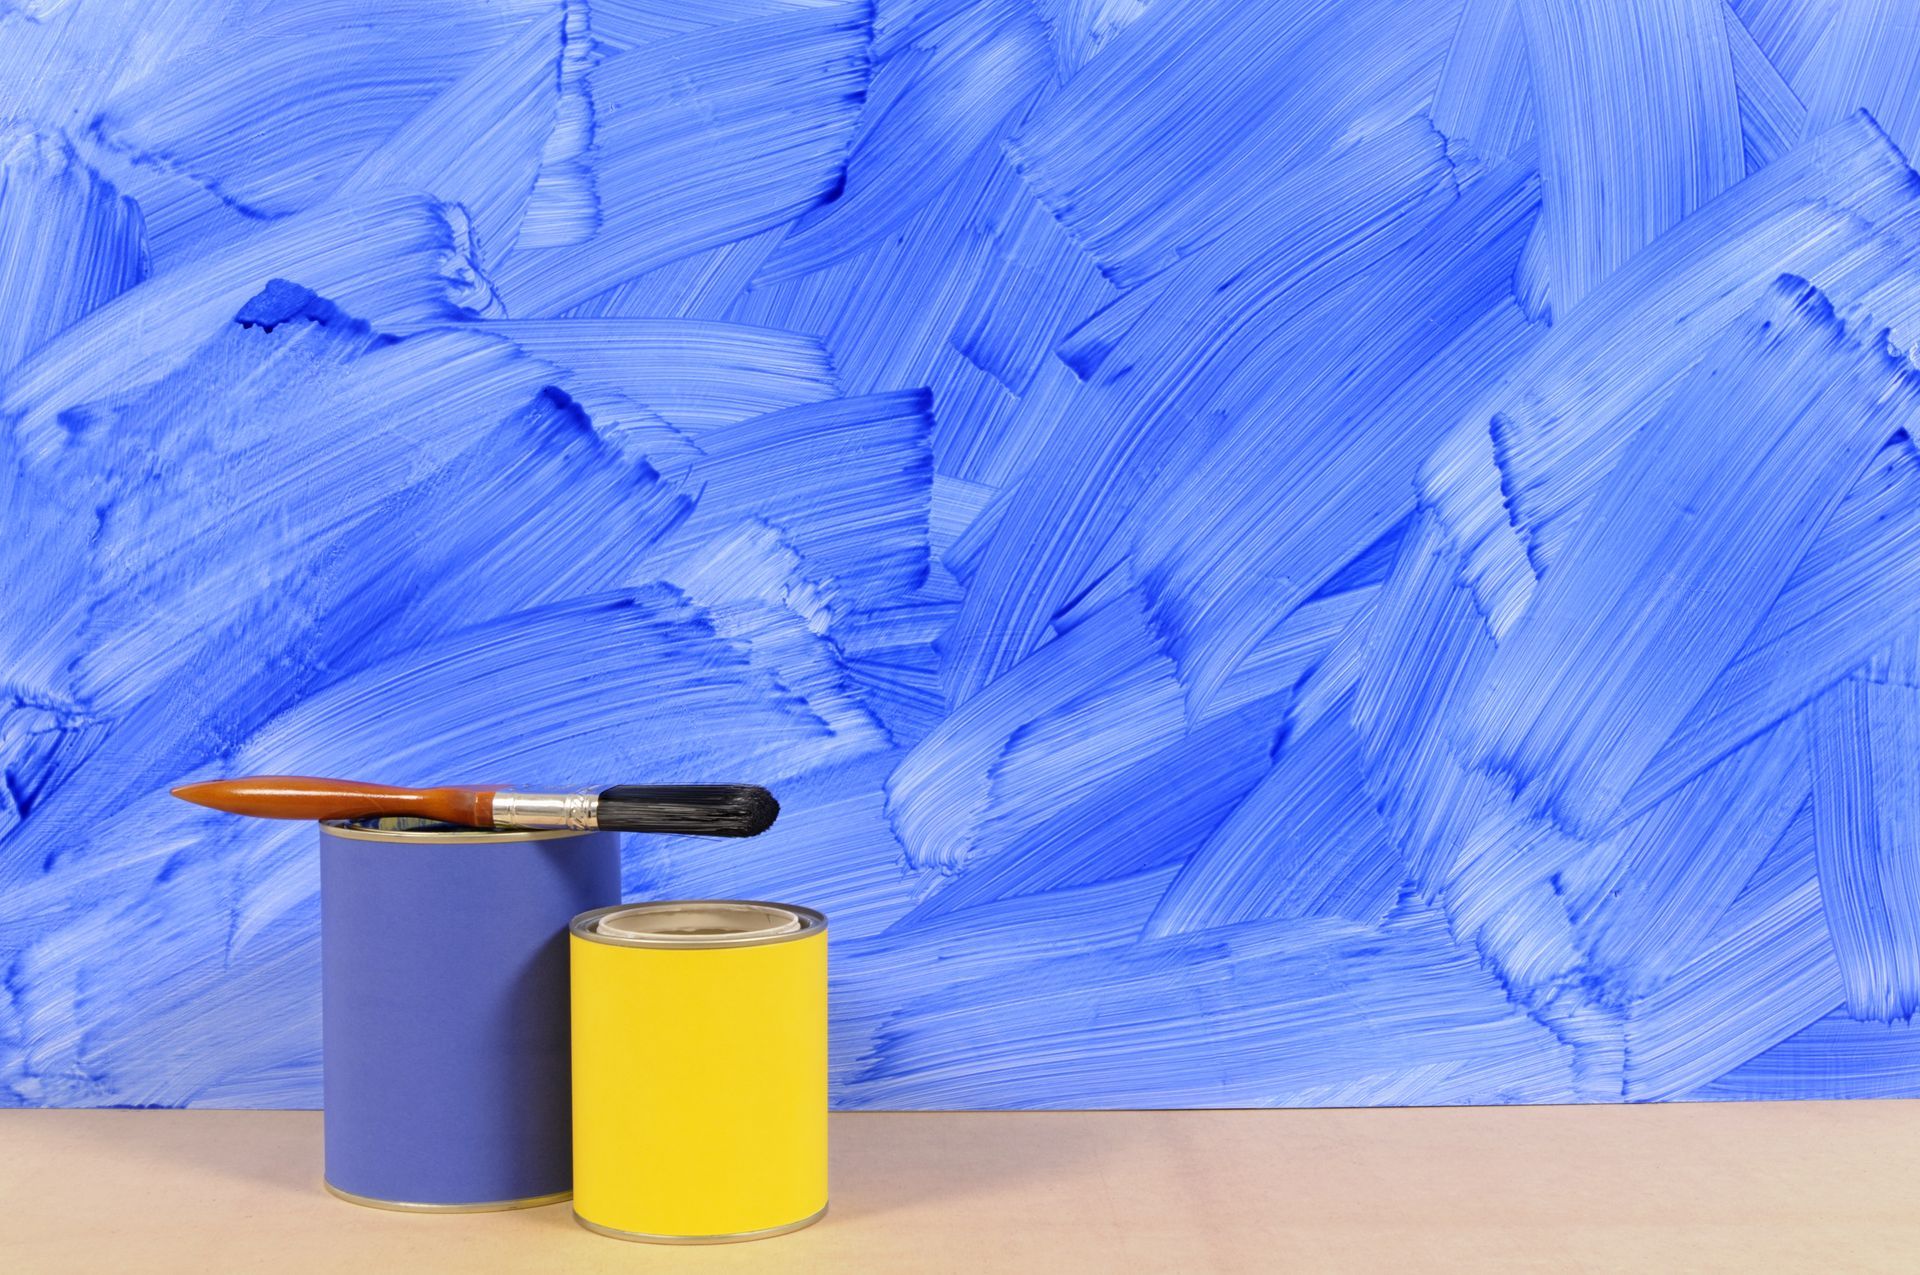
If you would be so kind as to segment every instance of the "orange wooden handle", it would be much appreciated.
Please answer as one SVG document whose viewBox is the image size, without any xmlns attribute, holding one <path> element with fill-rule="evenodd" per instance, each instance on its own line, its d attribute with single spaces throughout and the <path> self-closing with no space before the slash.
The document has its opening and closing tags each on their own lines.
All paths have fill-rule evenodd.
<svg viewBox="0 0 1920 1275">
<path fill-rule="evenodd" d="M 268 818 L 314 820 L 389 815 L 406 815 L 483 828 L 492 824 L 494 789 L 451 786 L 415 789 L 344 780 L 298 776 L 255 776 L 182 785 L 171 789 L 173 795 L 187 801 L 236 814 Z"/>
</svg>

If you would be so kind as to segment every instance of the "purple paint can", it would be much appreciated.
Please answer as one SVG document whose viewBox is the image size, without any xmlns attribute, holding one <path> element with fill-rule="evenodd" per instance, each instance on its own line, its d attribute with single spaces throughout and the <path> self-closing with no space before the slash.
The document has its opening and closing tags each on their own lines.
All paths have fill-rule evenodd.
<svg viewBox="0 0 1920 1275">
<path fill-rule="evenodd" d="M 357 1204 L 411 1211 L 473 1211 L 527 1207 L 568 1199 L 571 1193 L 570 1039 L 567 928 L 573 915 L 620 900 L 620 835 L 608 832 L 479 830 L 393 817 L 325 822 L 320 827 L 322 936 L 325 1181 L 330 1192 Z"/>
</svg>

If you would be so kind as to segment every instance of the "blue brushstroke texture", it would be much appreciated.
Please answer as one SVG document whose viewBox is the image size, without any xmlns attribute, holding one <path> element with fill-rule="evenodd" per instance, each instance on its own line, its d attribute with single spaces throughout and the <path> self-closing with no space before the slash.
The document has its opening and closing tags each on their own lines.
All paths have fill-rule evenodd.
<svg viewBox="0 0 1920 1275">
<path fill-rule="evenodd" d="M 791 897 L 834 918 L 832 1097 L 840 1107 L 1098 1107 L 1611 1101 L 1920 1096 L 1920 370 L 1920 31 L 1905 0 L 988 0 L 402 0 L 381 6 L 75 0 L 0 14 L 0 786 L 0 1105 L 311 1106 L 318 1100 L 317 877 L 310 828 L 241 822 L 171 800 L 167 784 L 246 770 L 537 784 L 754 778 L 778 790 L 782 820 L 738 845 L 665 837 L 627 847 L 628 896 Z"/>
</svg>

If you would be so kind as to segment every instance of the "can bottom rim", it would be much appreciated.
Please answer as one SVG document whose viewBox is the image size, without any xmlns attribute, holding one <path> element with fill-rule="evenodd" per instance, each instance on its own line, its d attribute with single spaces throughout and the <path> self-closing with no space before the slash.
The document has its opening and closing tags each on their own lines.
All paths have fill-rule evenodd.
<svg viewBox="0 0 1920 1275">
<path fill-rule="evenodd" d="M 626 1241 L 675 1245 L 701 1245 L 743 1242 L 770 1238 L 794 1232 L 818 1222 L 826 1215 L 829 1206 L 823 1205 L 817 1212 L 796 1221 L 769 1228 L 733 1233 L 688 1236 L 645 1233 L 618 1229 L 593 1222 L 581 1216 L 577 1210 L 573 1211 L 574 1220 L 582 1227 L 597 1234 Z"/>
<path fill-rule="evenodd" d="M 396 1212 L 453 1214 L 504 1211 L 540 1207 L 570 1200 L 573 1194 L 571 1190 L 543 1195 L 503 1200 L 466 1203 L 430 1203 L 399 1201 L 367 1196 L 346 1191 L 323 1179 L 322 1184 L 327 1192 L 346 1202 L 360 1206 Z"/>
</svg>

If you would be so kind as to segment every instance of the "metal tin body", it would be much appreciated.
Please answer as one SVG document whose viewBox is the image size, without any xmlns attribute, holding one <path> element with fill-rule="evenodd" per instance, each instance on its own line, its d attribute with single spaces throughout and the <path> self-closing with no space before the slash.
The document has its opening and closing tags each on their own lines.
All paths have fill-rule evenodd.
<svg viewBox="0 0 1920 1275">
<path fill-rule="evenodd" d="M 818 1220 L 827 1207 L 827 920 L 811 909 L 738 900 L 604 907 L 577 916 L 570 927 L 573 1016 L 575 1218 L 591 1230 L 620 1238 L 675 1243 L 725 1242 L 782 1234 Z M 728 909 L 764 909 L 765 925 L 722 914 Z"/>
<path fill-rule="evenodd" d="M 567 922 L 574 913 L 620 896 L 620 850 L 616 832 L 459 830 L 417 819 L 387 818 L 321 824 L 324 1127 L 327 1187 L 350 1202 L 411 1211 L 466 1211 L 528 1207 L 568 1198 L 571 1188 Z"/>
</svg>

